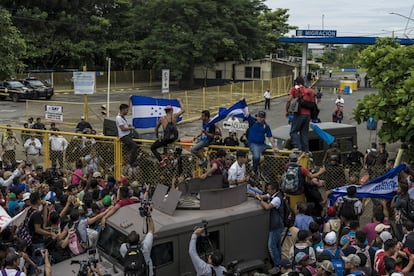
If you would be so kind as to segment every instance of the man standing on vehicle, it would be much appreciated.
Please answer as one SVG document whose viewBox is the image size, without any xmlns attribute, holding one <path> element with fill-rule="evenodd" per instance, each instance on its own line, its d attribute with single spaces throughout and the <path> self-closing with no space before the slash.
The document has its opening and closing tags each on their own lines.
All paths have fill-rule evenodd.
<svg viewBox="0 0 414 276">
<path fill-rule="evenodd" d="M 311 118 L 311 109 L 307 108 L 303 106 L 300 106 L 298 112 L 294 114 L 290 132 L 290 136 L 294 147 L 304 152 L 309 152 L 308 136 L 309 130 L 309 126 Z M 289 115 L 289 109 L 292 99 L 303 97 L 304 101 L 315 103 L 315 93 L 313 89 L 308 88 L 304 86 L 304 79 L 300 76 L 296 78 L 296 85 L 290 89 L 288 100 L 286 106 L 286 117 L 290 116 Z"/>
<path fill-rule="evenodd" d="M 185 109 L 182 101 L 179 97 L 177 99 L 180 105 L 180 109 L 179 112 L 173 113 L 173 107 L 170 105 L 165 106 L 164 110 L 165 110 L 166 115 L 161 117 L 158 121 L 154 129 L 156 138 L 157 139 L 151 146 L 151 150 L 152 152 L 159 162 L 160 166 L 163 167 L 167 164 L 162 158 L 160 154 L 157 150 L 158 148 L 167 146 L 169 144 L 174 142 L 178 137 L 178 132 L 176 128 L 177 119 L 185 112 Z M 159 139 L 159 135 L 158 131 L 160 126 L 162 126 L 164 133 L 163 137 Z"/>
<path fill-rule="evenodd" d="M 192 234 L 189 246 L 189 254 L 197 274 L 197 276 L 208 276 L 212 275 L 221 276 L 226 272 L 226 268 L 221 265 L 223 261 L 223 254 L 218 250 L 214 250 L 213 253 L 208 256 L 207 262 L 201 259 L 197 252 L 196 245 L 198 237 L 206 230 L 202 227 L 198 227 L 198 228 L 194 230 L 193 234 Z"/>
<path fill-rule="evenodd" d="M 266 114 L 264 111 L 259 111 L 256 117 L 256 119 L 251 116 L 250 115 L 248 119 L 249 123 L 248 136 L 248 140 L 249 146 L 253 156 L 253 171 L 257 177 L 258 173 L 260 158 L 262 153 L 267 149 L 273 149 L 274 152 L 277 152 L 279 150 L 277 147 L 269 125 L 265 122 Z M 266 137 L 268 138 L 272 146 L 271 147 L 265 143 Z"/>
<path fill-rule="evenodd" d="M 272 275 L 278 273 L 281 259 L 281 235 L 284 229 L 283 214 L 284 214 L 283 195 L 279 190 L 278 183 L 272 183 L 267 186 L 267 194 L 263 195 L 256 195 L 256 199 L 259 200 L 260 204 L 264 210 L 270 210 L 270 216 L 268 245 L 268 249 L 272 259 L 274 267 L 271 271 Z"/>
<path fill-rule="evenodd" d="M 151 258 L 151 252 L 155 230 L 154 222 L 153 222 L 150 211 L 148 209 L 148 215 L 146 218 L 148 225 L 148 232 L 143 240 L 140 244 L 140 236 L 135 230 L 128 234 L 128 242 L 121 244 L 119 251 L 121 255 L 127 263 L 128 259 L 135 255 L 141 255 L 139 254 L 132 254 L 128 256 L 129 252 L 131 252 L 136 248 L 137 252 L 141 251 L 143 255 L 148 273 L 144 275 L 152 276 L 154 275 L 153 266 Z M 129 275 L 126 270 L 124 275 Z M 133 275 L 141 275 L 139 274 L 130 274 Z M 127 271 L 132 273 L 134 271 Z M 123 265 L 128 265 L 126 263 Z"/>
<path fill-rule="evenodd" d="M 215 133 L 215 126 L 216 125 L 212 124 L 208 127 L 207 126 L 210 120 L 210 114 L 209 110 L 204 110 L 201 112 L 202 128 L 201 133 L 197 135 L 194 139 L 195 140 L 199 138 L 200 138 L 199 142 L 198 142 L 191 148 L 191 152 L 195 155 L 201 160 L 199 164 L 202 167 L 206 165 L 207 163 L 207 158 L 202 156 L 201 152 L 199 151 L 205 147 L 208 147 L 210 143 L 214 137 Z"/>
<path fill-rule="evenodd" d="M 118 131 L 118 135 L 123 144 L 125 144 L 126 147 L 130 154 L 129 157 L 129 163 L 131 167 L 135 167 L 138 165 L 136 160 L 137 156 L 138 147 L 134 140 L 133 142 L 132 132 L 130 131 L 135 131 L 134 127 L 128 124 L 127 119 L 124 117 L 128 114 L 129 108 L 130 107 L 126 104 L 121 104 L 119 108 L 119 112 L 117 116 L 116 117 L 116 123 Z"/>
</svg>

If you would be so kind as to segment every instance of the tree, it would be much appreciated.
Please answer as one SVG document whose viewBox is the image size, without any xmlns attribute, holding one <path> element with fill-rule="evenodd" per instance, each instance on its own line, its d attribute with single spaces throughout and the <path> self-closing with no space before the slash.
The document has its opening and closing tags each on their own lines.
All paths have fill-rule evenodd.
<svg viewBox="0 0 414 276">
<path fill-rule="evenodd" d="M 26 47 L 25 43 L 20 33 L 17 29 L 12 23 L 10 14 L 7 10 L 0 8 L 0 21 L 2 22 L 0 25 L 0 34 L 2 34 L 2 38 L 0 41 L 0 79 L 9 78 L 17 72 L 22 70 L 25 67 L 21 60 L 25 53 Z"/>
<path fill-rule="evenodd" d="M 378 133 L 382 141 L 387 142 L 395 142 L 400 141 L 412 144 L 414 140 L 414 48 L 411 46 L 400 46 L 394 39 L 388 38 L 380 38 L 375 45 L 370 46 L 360 54 L 360 62 L 361 66 L 367 68 L 367 73 L 370 78 L 373 85 L 378 88 L 378 94 L 374 94 L 366 95 L 358 104 L 353 113 L 357 122 L 360 123 L 366 121 L 369 117 L 373 117 L 377 121 L 383 121 L 382 126 Z M 410 151 L 414 151 L 413 146 Z"/>
<path fill-rule="evenodd" d="M 144 33 L 144 38 L 139 43 L 141 51 L 141 63 L 149 64 L 155 69 L 170 68 L 172 72 L 181 82 L 181 87 L 191 87 L 193 83 L 193 72 L 196 65 L 211 65 L 220 60 L 235 60 L 242 61 L 255 58 L 257 53 L 262 51 L 256 51 L 265 30 L 260 28 L 258 16 L 267 9 L 262 0 L 228 0 L 218 1 L 208 0 L 204 1 L 184 0 L 154 0 L 145 2 L 137 8 L 136 14 L 140 15 L 134 25 L 137 33 Z"/>
</svg>

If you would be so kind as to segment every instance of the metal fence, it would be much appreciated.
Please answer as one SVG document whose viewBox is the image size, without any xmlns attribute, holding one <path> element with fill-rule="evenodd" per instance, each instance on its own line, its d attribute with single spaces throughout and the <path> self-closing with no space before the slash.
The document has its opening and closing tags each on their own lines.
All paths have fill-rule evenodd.
<svg viewBox="0 0 414 276">
<path fill-rule="evenodd" d="M 263 94 L 265 89 L 270 88 L 272 94 L 272 98 L 286 96 L 292 83 L 292 77 L 279 77 L 268 80 L 235 83 L 222 86 L 208 87 L 187 91 L 180 91 L 160 95 L 156 97 L 171 98 L 183 98 L 186 111 L 184 114 L 183 122 L 189 122 L 199 119 L 201 110 L 209 109 L 212 114 L 216 114 L 219 107 L 229 107 L 241 98 L 245 98 L 249 104 L 256 103 L 264 100 Z M 99 133 L 102 129 L 102 123 L 104 118 L 101 114 L 101 106 L 106 104 L 106 102 L 89 102 L 86 104 L 78 102 L 46 101 L 48 102 L 39 101 L 26 100 L 26 117 L 44 117 L 45 111 L 45 104 L 59 106 L 63 107 L 63 122 L 57 122 L 55 123 L 70 127 L 59 127 L 62 130 L 72 131 L 79 120 L 81 115 L 85 115 L 86 118 Z M 110 117 L 115 117 L 119 109 L 120 102 L 114 101 L 110 103 L 109 109 Z M 126 97 L 125 102 L 129 101 Z"/>
</svg>

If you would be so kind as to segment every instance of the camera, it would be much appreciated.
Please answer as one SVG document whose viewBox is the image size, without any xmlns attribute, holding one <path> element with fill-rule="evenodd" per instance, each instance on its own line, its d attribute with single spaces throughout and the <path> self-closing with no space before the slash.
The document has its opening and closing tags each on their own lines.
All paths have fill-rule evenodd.
<svg viewBox="0 0 414 276">
<path fill-rule="evenodd" d="M 145 200 L 141 202 L 141 206 L 139 208 L 139 212 L 141 217 L 149 217 L 151 214 L 151 202 Z"/>
<path fill-rule="evenodd" d="M 96 250 L 94 249 L 92 249 L 88 251 L 88 260 L 80 260 L 82 261 L 76 260 L 72 260 L 70 264 L 79 264 L 80 266 L 78 274 L 78 276 L 87 276 L 88 274 L 88 268 L 96 267 L 98 261 L 99 260 L 95 259 Z"/>
<path fill-rule="evenodd" d="M 203 228 L 203 232 L 201 233 L 201 237 L 207 237 L 209 236 L 208 229 L 208 222 L 206 220 L 202 220 L 202 224 L 200 225 L 195 226 L 194 229 L 194 230 L 198 228 Z"/>
</svg>

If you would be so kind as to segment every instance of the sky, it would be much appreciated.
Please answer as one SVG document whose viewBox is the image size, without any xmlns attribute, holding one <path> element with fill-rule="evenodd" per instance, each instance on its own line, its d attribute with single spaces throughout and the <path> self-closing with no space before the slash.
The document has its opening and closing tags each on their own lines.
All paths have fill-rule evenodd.
<svg viewBox="0 0 414 276">
<path fill-rule="evenodd" d="M 267 0 L 266 5 L 273 10 L 280 8 L 289 9 L 288 13 L 290 16 L 288 22 L 289 25 L 297 26 L 301 29 L 321 30 L 324 24 L 324 30 L 337 30 L 337 36 L 372 36 L 391 37 L 393 30 L 396 37 L 405 38 L 404 33 L 410 38 L 414 38 L 414 8 L 412 12 L 414 0 L 361 0 L 357 1 L 329 0 Z M 413 18 L 413 20 L 408 20 L 400 16 L 390 14 L 391 12 L 400 14 L 407 17 Z M 406 30 L 407 21 L 408 25 Z"/>
</svg>

